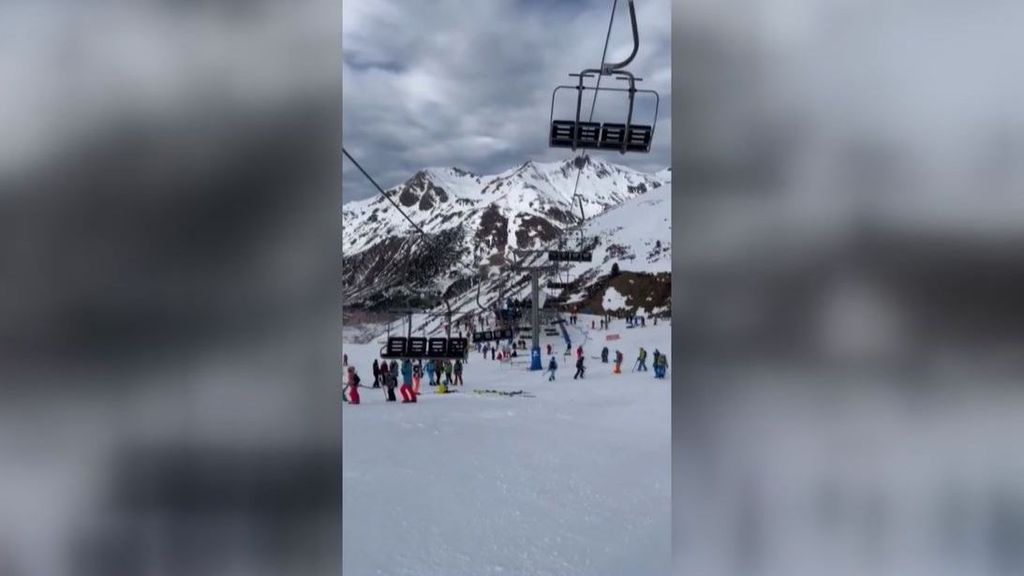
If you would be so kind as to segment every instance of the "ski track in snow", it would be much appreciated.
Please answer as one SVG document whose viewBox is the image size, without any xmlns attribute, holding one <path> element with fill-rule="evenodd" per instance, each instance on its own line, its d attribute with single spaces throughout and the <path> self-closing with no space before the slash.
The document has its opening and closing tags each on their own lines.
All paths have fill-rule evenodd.
<svg viewBox="0 0 1024 576">
<path fill-rule="evenodd" d="M 612 357 L 618 348 L 626 355 L 622 375 L 612 375 L 611 366 L 594 359 L 604 344 L 604 330 L 589 331 L 591 317 L 581 315 L 577 326 L 568 326 L 574 347 L 583 341 L 587 368 L 585 380 L 573 381 L 575 358 L 556 355 L 559 367 L 555 383 L 547 383 L 547 372 L 527 372 L 525 365 L 507 366 L 471 351 L 465 370 L 466 387 L 448 395 L 436 395 L 424 379 L 418 404 L 385 403 L 383 390 L 361 389 L 362 403 L 357 406 L 343 405 L 343 573 L 350 574 L 409 576 L 469 576 L 492 575 L 541 576 L 622 576 L 628 574 L 668 574 L 670 563 L 670 378 L 655 381 L 652 372 L 630 373 L 638 348 L 670 350 L 670 323 L 631 329 L 614 320 L 608 333 L 619 333 L 622 339 L 608 343 Z M 364 384 L 372 384 L 371 366 L 380 344 L 344 345 Z M 536 398 L 477 395 L 472 389 L 527 390 Z M 542 350 L 548 342 L 560 353 L 561 337 L 541 339 Z"/>
</svg>

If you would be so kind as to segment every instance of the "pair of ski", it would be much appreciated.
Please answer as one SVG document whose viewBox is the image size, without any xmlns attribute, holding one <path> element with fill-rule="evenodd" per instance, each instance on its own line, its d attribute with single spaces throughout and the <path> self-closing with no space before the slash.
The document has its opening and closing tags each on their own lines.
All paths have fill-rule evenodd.
<svg viewBox="0 0 1024 576">
<path fill-rule="evenodd" d="M 523 390 L 513 391 L 485 390 L 476 389 L 472 391 L 477 394 L 485 395 L 498 395 L 512 397 L 519 396 L 527 398 L 536 398 L 533 394 L 528 393 Z"/>
</svg>

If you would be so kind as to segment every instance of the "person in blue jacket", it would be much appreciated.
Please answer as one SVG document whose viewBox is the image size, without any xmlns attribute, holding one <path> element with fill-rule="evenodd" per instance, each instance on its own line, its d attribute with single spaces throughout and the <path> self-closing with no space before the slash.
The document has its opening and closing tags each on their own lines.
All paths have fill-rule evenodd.
<svg viewBox="0 0 1024 576">
<path fill-rule="evenodd" d="M 551 356 L 548 366 L 548 370 L 550 374 L 548 381 L 554 381 L 556 372 L 558 367 L 555 357 Z"/>
<path fill-rule="evenodd" d="M 428 385 L 432 387 L 435 386 L 435 364 L 433 359 L 429 359 L 425 365 L 424 370 L 428 377 Z"/>
</svg>

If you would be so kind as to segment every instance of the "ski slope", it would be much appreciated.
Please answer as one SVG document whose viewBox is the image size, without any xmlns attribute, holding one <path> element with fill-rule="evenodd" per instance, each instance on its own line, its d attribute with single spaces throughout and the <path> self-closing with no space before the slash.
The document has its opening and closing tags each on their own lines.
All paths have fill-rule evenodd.
<svg viewBox="0 0 1024 576">
<path fill-rule="evenodd" d="M 613 576 L 670 573 L 670 408 L 671 362 L 666 380 L 655 380 L 652 372 L 630 372 L 640 346 L 647 348 L 649 367 L 655 350 L 670 352 L 670 322 L 627 330 L 623 321 L 614 319 L 609 330 L 589 330 L 592 317 L 581 315 L 577 326 L 567 326 L 574 345 L 583 344 L 588 369 L 584 380 L 573 381 L 575 358 L 561 355 L 566 348 L 561 336 L 541 339 L 542 349 L 550 342 L 559 365 L 555 382 L 547 382 L 547 372 L 528 372 L 525 357 L 518 364 L 499 363 L 472 351 L 464 371 L 465 387 L 452 394 L 438 395 L 424 381 L 417 404 L 385 403 L 383 390 L 361 389 L 361 405 L 343 404 L 343 570 L 345 574 L 403 576 Z M 345 344 L 344 350 L 366 384 L 372 384 L 371 366 L 380 344 Z M 619 348 L 626 358 L 621 376 L 598 358 L 606 333 L 620 334 L 621 340 L 608 342 L 610 360 Z M 475 394 L 473 390 L 524 390 L 534 397 Z"/>
</svg>

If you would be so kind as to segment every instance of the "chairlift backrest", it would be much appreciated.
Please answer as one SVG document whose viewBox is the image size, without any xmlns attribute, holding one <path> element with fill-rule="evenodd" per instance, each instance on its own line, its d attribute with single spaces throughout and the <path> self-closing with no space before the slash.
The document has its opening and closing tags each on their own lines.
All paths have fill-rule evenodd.
<svg viewBox="0 0 1024 576">
<path fill-rule="evenodd" d="M 389 337 L 386 344 L 382 349 L 380 354 L 382 358 L 390 360 L 413 359 L 465 359 L 468 349 L 468 340 L 464 338 L 419 338 Z"/>
<path fill-rule="evenodd" d="M 588 251 L 575 251 L 553 250 L 548 252 L 548 259 L 552 262 L 591 262 L 593 258 L 592 252 Z"/>
</svg>

